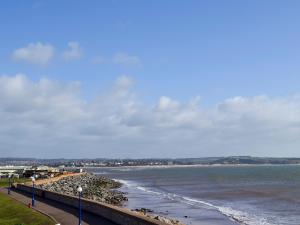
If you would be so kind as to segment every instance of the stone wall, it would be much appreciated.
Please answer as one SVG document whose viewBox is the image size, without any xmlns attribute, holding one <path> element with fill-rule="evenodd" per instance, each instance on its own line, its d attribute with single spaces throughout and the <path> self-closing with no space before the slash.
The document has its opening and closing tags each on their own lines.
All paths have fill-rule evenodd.
<svg viewBox="0 0 300 225">
<path fill-rule="evenodd" d="M 166 224 L 157 220 L 149 218 L 145 216 L 138 214 L 127 209 L 103 203 L 96 202 L 91 200 L 82 199 L 82 208 L 83 210 L 100 216 L 120 225 L 166 225 Z M 78 208 L 78 198 L 71 196 L 62 194 L 55 192 L 43 190 L 35 188 L 35 194 L 41 197 L 59 202 L 66 205 Z M 22 184 L 17 184 L 16 188 L 21 191 L 27 192 L 28 193 L 32 193 L 32 187 Z"/>
</svg>

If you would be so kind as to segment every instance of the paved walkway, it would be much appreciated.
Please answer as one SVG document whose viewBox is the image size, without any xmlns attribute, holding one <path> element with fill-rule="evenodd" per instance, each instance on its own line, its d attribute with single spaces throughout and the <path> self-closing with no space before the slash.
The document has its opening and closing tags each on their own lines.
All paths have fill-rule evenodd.
<svg viewBox="0 0 300 225">
<path fill-rule="evenodd" d="M 36 204 L 35 208 L 43 212 L 44 212 L 53 217 L 62 225 L 78 225 L 78 209 L 50 200 L 40 198 L 36 196 Z M 116 224 L 94 214 L 83 211 L 83 220 L 82 225 L 116 225 Z M 12 189 L 10 197 L 11 197 L 27 205 L 31 202 L 31 196 L 23 193 L 24 192 L 18 192 Z M 7 188 L 0 188 L 0 192 L 7 194 Z"/>
</svg>

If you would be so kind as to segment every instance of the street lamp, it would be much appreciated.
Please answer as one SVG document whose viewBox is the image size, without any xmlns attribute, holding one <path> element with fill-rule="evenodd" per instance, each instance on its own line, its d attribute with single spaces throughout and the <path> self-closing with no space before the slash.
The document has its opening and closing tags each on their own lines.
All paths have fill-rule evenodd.
<svg viewBox="0 0 300 225">
<path fill-rule="evenodd" d="M 82 209 L 81 202 L 82 188 L 80 185 L 77 189 L 77 190 L 79 197 L 79 225 L 81 225 L 82 217 L 82 211 L 81 207 Z"/>
<path fill-rule="evenodd" d="M 36 206 L 35 205 L 35 177 L 34 174 L 31 178 L 32 182 L 32 207 Z"/>
<path fill-rule="evenodd" d="M 10 174 L 9 173 L 8 180 L 8 193 L 10 196 L 11 186 L 11 179 L 12 175 Z"/>
</svg>

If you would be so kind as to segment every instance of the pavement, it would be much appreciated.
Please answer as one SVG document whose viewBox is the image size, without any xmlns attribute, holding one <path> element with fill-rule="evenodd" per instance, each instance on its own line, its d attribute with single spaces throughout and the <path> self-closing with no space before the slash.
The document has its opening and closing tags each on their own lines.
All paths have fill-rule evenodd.
<svg viewBox="0 0 300 225">
<path fill-rule="evenodd" d="M 64 225 L 76 225 L 79 223 L 78 216 L 78 209 L 50 200 L 41 198 L 36 195 L 35 207 L 37 210 L 42 212 L 54 218 L 59 224 Z M 116 225 L 116 224 L 106 219 L 91 213 L 83 211 L 82 214 L 83 220 L 81 225 Z M 31 202 L 31 195 L 12 189 L 10 195 L 6 195 L 14 199 L 27 205 Z M 7 194 L 7 188 L 0 188 L 0 192 Z"/>
</svg>

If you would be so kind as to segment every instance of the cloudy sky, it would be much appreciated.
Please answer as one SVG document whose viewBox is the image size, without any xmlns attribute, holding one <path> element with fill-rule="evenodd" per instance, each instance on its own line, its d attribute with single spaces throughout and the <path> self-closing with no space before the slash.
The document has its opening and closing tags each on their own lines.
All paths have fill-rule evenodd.
<svg viewBox="0 0 300 225">
<path fill-rule="evenodd" d="M 29 1 L 1 1 L 0 9 L 0 157 L 80 158 L 109 157 L 117 158 L 130 157 L 195 157 L 241 155 L 264 156 L 300 156 L 300 1 L 259 0 L 255 1 L 191 1 L 158 1 L 120 0 L 92 1 Z"/>
</svg>

